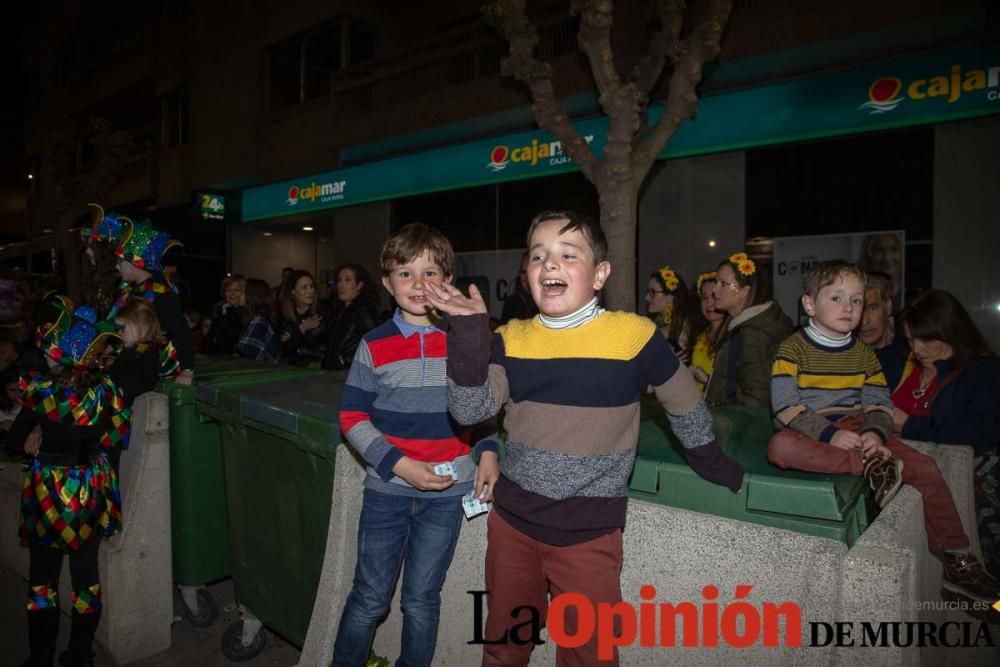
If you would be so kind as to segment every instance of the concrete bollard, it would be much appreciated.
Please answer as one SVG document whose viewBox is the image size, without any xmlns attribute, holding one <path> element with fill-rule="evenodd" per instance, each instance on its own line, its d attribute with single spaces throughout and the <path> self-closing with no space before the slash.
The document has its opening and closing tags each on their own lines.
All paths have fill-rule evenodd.
<svg viewBox="0 0 1000 667">
<path fill-rule="evenodd" d="M 342 609 L 353 580 L 353 571 L 356 558 L 356 535 L 362 502 L 364 468 L 354 451 L 345 444 L 340 444 L 337 449 L 326 550 L 319 585 L 307 634 L 298 665 L 302 667 L 325 667 L 330 664 L 334 643 Z"/>
<path fill-rule="evenodd" d="M 675 648 L 629 646 L 620 651 L 622 665 L 683 665 L 758 664 L 830 665 L 866 663 L 890 665 L 995 665 L 1000 661 L 996 648 L 860 647 L 860 622 L 901 621 L 973 621 L 959 612 L 925 609 L 940 601 L 941 564 L 928 551 L 920 496 L 913 488 L 904 488 L 850 550 L 839 542 L 630 499 L 629 503 L 622 582 L 623 599 L 638 604 L 641 585 L 652 584 L 656 590 L 655 603 L 692 602 L 704 612 L 704 586 L 712 584 L 718 588 L 719 613 L 733 599 L 737 585 L 753 585 L 746 600 L 759 609 L 766 602 L 796 601 L 801 610 L 803 648 L 761 646 L 734 648 L 720 640 L 717 647 L 682 648 L 682 629 L 675 629 Z M 343 444 L 338 451 L 326 560 L 309 630 L 299 663 L 300 667 L 325 667 L 330 661 L 340 614 L 352 582 L 356 550 L 356 533 L 362 498 L 363 469 Z M 479 663 L 482 646 L 467 643 L 474 637 L 472 590 L 483 590 L 486 540 L 485 517 L 465 523 L 445 585 L 435 665 L 462 666 Z M 917 448 L 936 457 L 976 550 L 971 448 L 912 443 Z M 856 647 L 810 646 L 809 622 L 837 623 L 855 622 Z M 401 619 L 398 589 L 389 615 L 376 634 L 374 651 L 393 660 L 400 652 Z M 549 640 L 534 650 L 532 665 L 555 665 L 555 645 Z"/>
<path fill-rule="evenodd" d="M 100 560 L 104 610 L 97 638 L 119 664 L 125 664 L 166 650 L 171 645 L 171 626 L 174 618 L 172 580 L 168 400 L 163 394 L 149 392 L 137 398 L 134 404 L 130 448 L 122 454 L 119 472 L 123 504 L 124 528 L 122 533 L 106 540 L 101 549 Z"/>
</svg>

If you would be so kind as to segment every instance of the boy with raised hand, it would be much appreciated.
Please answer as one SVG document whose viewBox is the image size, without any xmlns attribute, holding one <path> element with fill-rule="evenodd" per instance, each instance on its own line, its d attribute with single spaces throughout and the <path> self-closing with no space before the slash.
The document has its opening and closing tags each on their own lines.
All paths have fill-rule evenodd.
<svg viewBox="0 0 1000 667">
<path fill-rule="evenodd" d="M 875 353 L 852 333 L 859 325 L 864 309 L 866 276 L 860 268 L 841 259 L 814 264 L 803 279 L 802 303 L 810 324 L 781 343 L 772 367 L 771 402 L 776 424 L 781 430 L 772 437 L 767 450 L 770 461 L 779 467 L 825 473 L 847 473 L 865 477 L 879 507 L 885 507 L 904 482 L 921 492 L 929 547 L 944 563 L 944 589 L 993 604 L 1000 596 L 1000 583 L 988 574 L 969 549 L 969 542 L 950 492 L 934 459 L 912 448 L 893 436 L 892 403 L 884 374 Z"/>
<path fill-rule="evenodd" d="M 630 313 L 604 311 L 596 298 L 611 273 L 604 233 L 598 224 L 570 211 L 539 213 L 528 230 L 528 285 L 541 314 L 530 320 L 513 320 L 491 335 L 485 303 L 473 285 L 467 298 L 448 283 L 430 289 L 431 304 L 452 316 L 448 344 L 449 410 L 460 423 L 475 424 L 506 408 L 507 445 L 494 495 L 496 510 L 489 515 L 486 572 L 489 608 L 485 637 L 509 637 L 511 628 L 528 620 L 527 605 L 546 615 L 549 593 L 580 592 L 595 604 L 621 601 L 622 532 L 627 507 L 627 482 L 634 460 L 640 420 L 639 397 L 651 388 L 661 402 L 693 468 L 700 475 L 735 492 L 740 488 L 744 471 L 715 445 L 711 418 L 695 382 L 649 319 Z M 484 645 L 483 665 L 524 665 L 534 645 L 510 642 Z M 559 663 L 597 664 L 596 642 L 574 649 L 559 647 Z M 567 630 L 574 635 L 576 618 L 568 618 Z"/>
<path fill-rule="evenodd" d="M 479 466 L 473 462 L 469 430 L 449 419 L 446 371 L 446 335 L 427 295 L 431 288 L 451 283 L 454 255 L 450 243 L 439 231 L 418 223 L 401 228 L 385 242 L 381 255 L 382 283 L 398 304 L 393 318 L 365 334 L 355 353 L 343 394 L 339 423 L 348 441 L 367 463 L 364 497 L 358 532 L 357 559 L 353 587 L 345 603 L 334 648 L 333 665 L 356 667 L 366 663 L 376 627 L 388 610 L 401 567 L 403 571 L 401 598 L 403 625 L 399 665 L 430 666 L 436 646 L 440 608 L 440 594 L 463 521 L 462 496 L 475 489 L 475 495 L 490 501 L 498 472 L 496 442 L 487 439 L 478 446 Z"/>
</svg>

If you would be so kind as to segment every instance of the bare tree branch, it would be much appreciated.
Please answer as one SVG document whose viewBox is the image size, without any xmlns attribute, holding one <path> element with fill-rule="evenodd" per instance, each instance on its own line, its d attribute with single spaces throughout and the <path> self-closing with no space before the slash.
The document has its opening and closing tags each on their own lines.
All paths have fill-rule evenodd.
<svg viewBox="0 0 1000 667">
<path fill-rule="evenodd" d="M 573 8 L 580 13 L 579 45 L 587 56 L 599 93 L 599 102 L 610 122 L 603 157 L 599 168 L 609 179 L 619 182 L 632 182 L 630 158 L 633 148 L 632 144 L 639 127 L 639 115 L 642 109 L 641 99 L 642 95 L 634 83 L 623 82 L 616 71 L 611 41 L 614 4 L 612 0 L 574 0 Z"/>
<path fill-rule="evenodd" d="M 525 10 L 525 0 L 499 0 L 484 8 L 484 18 L 509 42 L 509 55 L 503 59 L 501 64 L 502 74 L 512 76 L 529 87 L 533 102 L 533 110 L 536 121 L 542 129 L 551 133 L 561 144 L 563 152 L 575 162 L 589 181 L 595 183 L 598 160 L 584 138 L 575 130 L 566 114 L 558 103 L 552 83 L 552 70 L 548 64 L 539 63 L 533 53 L 539 40 L 537 30 L 528 20 Z"/>
<path fill-rule="evenodd" d="M 687 4 L 686 0 L 652 0 L 653 11 L 661 25 L 651 39 L 648 53 L 640 61 L 633 70 L 631 78 L 643 96 L 646 103 L 650 100 L 653 89 L 663 72 L 668 59 L 675 60 L 680 52 L 680 36 Z"/>
<path fill-rule="evenodd" d="M 587 57 L 597 86 L 602 106 L 607 114 L 616 109 L 606 103 L 621 93 L 622 82 L 615 68 L 611 40 L 611 29 L 613 22 L 613 3 L 606 0 L 574 0 L 572 8 L 580 14 L 580 26 L 578 36 L 579 44 Z"/>
<path fill-rule="evenodd" d="M 635 187 L 638 188 L 657 155 L 682 122 L 694 114 L 698 100 L 695 87 L 701 82 L 703 66 L 717 57 L 720 50 L 720 39 L 731 12 L 732 0 L 702 0 L 698 5 L 692 34 L 685 40 L 684 46 L 671 78 L 670 88 L 664 112 L 654 129 L 640 144 L 632 156 L 632 163 L 635 175 Z"/>
</svg>

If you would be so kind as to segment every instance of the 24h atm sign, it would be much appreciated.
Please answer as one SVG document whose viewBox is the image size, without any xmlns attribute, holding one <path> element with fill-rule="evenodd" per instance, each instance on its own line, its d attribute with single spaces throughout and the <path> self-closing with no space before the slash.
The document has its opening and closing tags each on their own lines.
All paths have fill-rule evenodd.
<svg viewBox="0 0 1000 667">
<path fill-rule="evenodd" d="M 697 117 L 684 122 L 659 157 L 663 159 L 924 124 L 928 124 L 1000 113 L 1000 43 L 985 42 L 958 49 L 889 59 L 873 65 L 708 96 L 699 101 Z M 563 152 L 561 144 L 545 131 L 531 131 L 455 145 L 248 189 L 243 192 L 242 220 L 256 220 L 426 193 L 563 173 L 576 170 L 575 164 Z M 574 124 L 599 158 L 606 142 L 607 120 L 593 117 Z M 657 122 L 663 108 L 651 108 L 650 121 Z M 727 66 L 722 64 L 713 75 L 725 79 Z"/>
</svg>

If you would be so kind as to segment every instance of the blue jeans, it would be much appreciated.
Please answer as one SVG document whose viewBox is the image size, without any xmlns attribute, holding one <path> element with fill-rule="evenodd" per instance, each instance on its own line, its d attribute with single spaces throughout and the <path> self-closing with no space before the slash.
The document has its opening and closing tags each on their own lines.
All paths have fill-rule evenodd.
<svg viewBox="0 0 1000 667">
<path fill-rule="evenodd" d="M 435 651 L 440 611 L 440 593 L 453 556 L 462 521 L 461 496 L 422 498 L 389 495 L 366 489 L 358 528 L 357 561 L 353 585 L 342 614 L 334 648 L 333 667 L 359 667 L 366 662 L 377 625 L 388 612 L 400 570 L 404 563 L 401 602 L 403 621 L 400 656 L 396 667 L 430 666 Z"/>
</svg>

